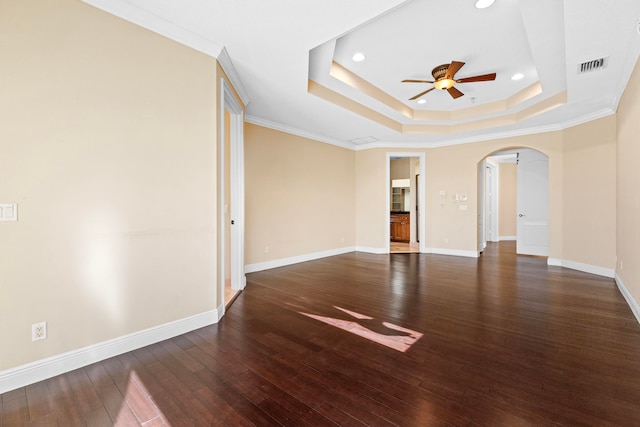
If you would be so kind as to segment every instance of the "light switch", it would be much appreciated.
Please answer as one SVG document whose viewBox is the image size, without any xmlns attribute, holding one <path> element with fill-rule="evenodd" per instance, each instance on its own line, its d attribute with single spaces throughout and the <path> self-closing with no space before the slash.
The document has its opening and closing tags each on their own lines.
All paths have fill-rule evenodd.
<svg viewBox="0 0 640 427">
<path fill-rule="evenodd" d="M 462 211 L 467 211 L 467 205 L 465 204 L 460 204 L 459 206 L 459 210 Z"/>
<path fill-rule="evenodd" d="M 17 204 L 0 204 L 0 221 L 17 221 Z"/>
</svg>

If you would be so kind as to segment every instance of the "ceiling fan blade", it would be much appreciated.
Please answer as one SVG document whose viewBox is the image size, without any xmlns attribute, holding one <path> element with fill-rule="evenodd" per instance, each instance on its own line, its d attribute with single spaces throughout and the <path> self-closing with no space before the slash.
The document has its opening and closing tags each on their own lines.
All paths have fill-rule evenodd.
<svg viewBox="0 0 640 427">
<path fill-rule="evenodd" d="M 457 80 L 456 79 L 456 83 L 479 82 L 482 81 L 490 81 L 495 80 L 496 76 L 496 73 L 490 73 L 492 74 L 488 74 L 470 77 L 464 78 Z"/>
<path fill-rule="evenodd" d="M 452 97 L 453 98 L 455 99 L 460 97 L 464 95 L 463 93 L 454 87 L 451 87 L 447 89 L 447 90 Z"/>
<path fill-rule="evenodd" d="M 445 79 L 453 79 L 455 75 L 465 64 L 464 62 L 452 61 L 447 70 L 445 74 Z"/>
<path fill-rule="evenodd" d="M 409 99 L 410 100 L 414 100 L 418 98 L 435 89 L 435 87 L 432 87 L 432 88 L 425 90 L 427 91 L 422 92 L 415 96 Z"/>
<path fill-rule="evenodd" d="M 415 83 L 434 83 L 434 81 L 421 80 L 405 79 L 406 80 L 402 80 L 402 82 Z"/>
</svg>

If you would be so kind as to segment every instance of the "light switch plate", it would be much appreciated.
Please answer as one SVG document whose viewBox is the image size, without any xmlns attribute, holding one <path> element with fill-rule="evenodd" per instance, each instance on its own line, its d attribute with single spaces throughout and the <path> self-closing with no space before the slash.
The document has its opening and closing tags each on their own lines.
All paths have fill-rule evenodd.
<svg viewBox="0 0 640 427">
<path fill-rule="evenodd" d="M 17 221 L 17 204 L 0 204 L 0 221 Z"/>
</svg>

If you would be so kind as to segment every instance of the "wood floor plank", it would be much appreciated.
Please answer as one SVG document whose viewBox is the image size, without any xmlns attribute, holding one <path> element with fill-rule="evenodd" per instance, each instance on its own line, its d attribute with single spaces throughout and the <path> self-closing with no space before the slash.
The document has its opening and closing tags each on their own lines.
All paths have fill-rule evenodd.
<svg viewBox="0 0 640 427">
<path fill-rule="evenodd" d="M 48 387 L 46 382 L 40 382 L 26 387 L 26 392 L 29 414 L 29 418 L 31 422 L 38 419 L 52 414 L 53 410 L 52 402 L 51 401 Z"/>
<path fill-rule="evenodd" d="M 635 425 L 640 418 L 640 326 L 613 280 L 546 264 L 546 258 L 516 256 L 514 242 L 490 243 L 479 259 L 423 254 L 378 255 L 354 252 L 249 274 L 246 289 L 240 293 L 219 323 L 0 395 L 0 427 L 113 425 L 178 426 L 208 425 L 221 426 L 331 425 L 348 426 L 428 426 Z"/>
</svg>

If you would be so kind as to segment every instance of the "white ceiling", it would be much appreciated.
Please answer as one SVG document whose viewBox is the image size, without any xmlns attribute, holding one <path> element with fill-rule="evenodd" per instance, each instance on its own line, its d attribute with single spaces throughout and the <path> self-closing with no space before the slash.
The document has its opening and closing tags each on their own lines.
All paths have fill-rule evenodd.
<svg viewBox="0 0 640 427">
<path fill-rule="evenodd" d="M 475 0 L 436 1 L 432 0 L 272 0 L 180 0 L 84 0 L 90 4 L 218 58 L 226 57 L 226 67 L 245 100 L 248 121 L 350 148 L 387 147 L 430 147 L 560 129 L 614 113 L 640 52 L 640 0 L 498 0 L 489 9 L 475 9 Z M 466 62 L 455 78 L 497 72 L 496 81 L 455 84 L 466 95 L 454 100 L 446 92 L 433 91 L 423 97 L 427 102 L 421 105 L 407 99 L 429 88 L 428 84 L 399 82 L 404 79 L 431 79 L 431 68 L 453 60 Z M 394 108 L 357 86 L 353 87 L 329 74 L 333 61 L 385 95 L 402 107 Z M 485 106 L 505 105 L 505 100 L 538 83 L 542 91 L 516 104 L 489 111 Z M 578 63 L 607 56 L 607 68 L 578 75 Z M 310 80 L 343 101 L 343 106 L 308 91 Z M 454 113 L 453 119 L 413 118 L 411 111 Z M 365 53 L 366 60 L 357 64 L 350 57 L 357 51 Z M 510 78 L 517 71 L 526 77 L 514 83 Z M 567 99 L 561 105 L 548 109 L 558 99 Z M 406 131 L 415 124 L 420 131 Z M 470 112 L 460 118 L 460 111 Z"/>
</svg>

